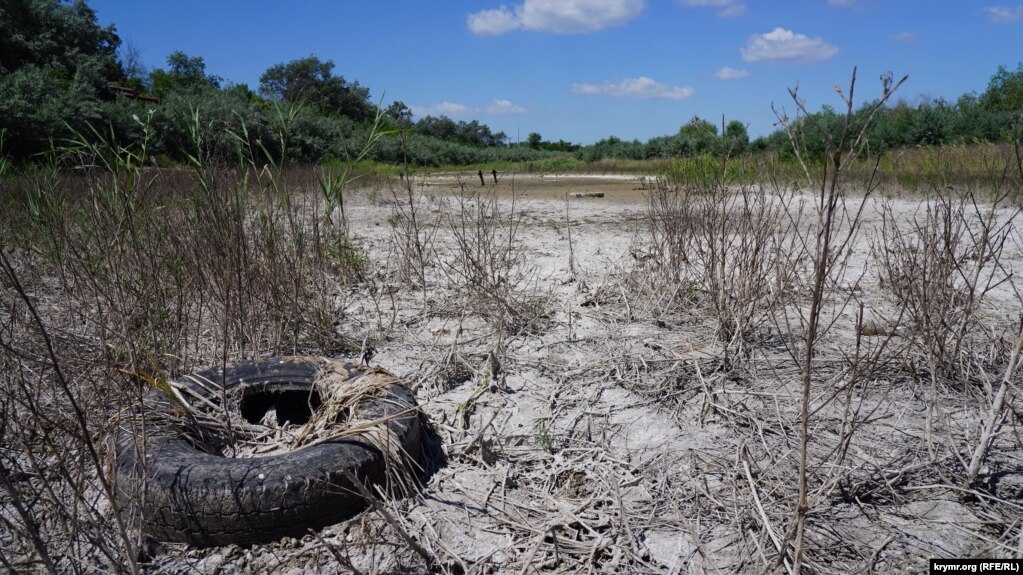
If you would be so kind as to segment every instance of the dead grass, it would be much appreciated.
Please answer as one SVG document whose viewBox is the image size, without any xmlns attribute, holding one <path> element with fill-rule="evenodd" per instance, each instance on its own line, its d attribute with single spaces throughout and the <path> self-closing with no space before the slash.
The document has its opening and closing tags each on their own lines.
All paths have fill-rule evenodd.
<svg viewBox="0 0 1023 575">
<path fill-rule="evenodd" d="M 449 572 L 845 573 L 923 571 L 927 557 L 1021 557 L 1023 480 L 1018 363 L 1020 300 L 1014 274 L 1023 256 L 1011 178 L 1001 192 L 941 188 L 932 196 L 876 198 L 891 184 L 852 158 L 846 172 L 807 162 L 810 186 L 788 187 L 766 175 L 758 182 L 720 182 L 709 188 L 646 188 L 642 201 L 565 198 L 562 181 L 535 193 L 510 176 L 484 190 L 437 177 L 353 193 L 327 215 L 315 172 L 217 168 L 202 163 L 190 174 L 147 170 L 123 149 L 115 170 L 67 179 L 59 169 L 20 189 L 0 216 L 4 268 L 0 286 L 0 563 L 19 571 L 253 572 L 258 571 Z M 157 382 L 232 359 L 293 353 L 371 358 L 414 388 L 443 445 L 432 447 L 447 463 L 408 498 L 366 488 L 371 510 L 318 533 L 265 545 L 199 550 L 142 541 L 107 493 L 102 435 Z M 272 439 L 318 441 L 330 438 L 356 398 L 393 379 L 377 371 L 355 395 L 328 405 L 323 417 Z"/>
</svg>

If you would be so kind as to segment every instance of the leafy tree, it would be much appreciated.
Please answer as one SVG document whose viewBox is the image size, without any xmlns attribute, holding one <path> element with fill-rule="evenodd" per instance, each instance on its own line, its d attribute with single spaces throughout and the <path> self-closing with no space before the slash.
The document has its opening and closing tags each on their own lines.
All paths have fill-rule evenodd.
<svg viewBox="0 0 1023 575">
<path fill-rule="evenodd" d="M 544 142 L 542 146 L 544 150 L 567 152 L 572 152 L 580 148 L 580 146 L 564 140 L 560 139 L 556 142 Z"/>
<path fill-rule="evenodd" d="M 149 74 L 142 61 L 141 50 L 130 40 L 124 43 L 122 55 L 120 62 L 124 85 L 137 91 L 145 91 L 149 89 L 149 85 L 148 78 Z"/>
<path fill-rule="evenodd" d="M 484 147 L 503 146 L 508 137 L 502 132 L 496 134 L 492 132 L 490 127 L 475 120 L 468 122 L 461 121 L 457 122 L 446 116 L 426 116 L 415 123 L 414 128 L 416 132 L 422 135 L 455 142 L 469 146 Z"/>
<path fill-rule="evenodd" d="M 238 84 L 231 84 L 223 88 L 223 92 L 227 94 L 231 94 L 238 98 L 242 99 L 243 101 L 250 102 L 259 99 L 256 93 L 251 90 L 248 85 L 244 83 Z"/>
<path fill-rule="evenodd" d="M 724 149 L 733 153 L 742 153 L 749 147 L 749 137 L 746 125 L 736 119 L 727 124 L 723 135 L 724 141 Z"/>
<path fill-rule="evenodd" d="M 680 128 L 679 133 L 682 137 L 698 138 L 713 137 L 717 135 L 717 130 L 716 125 L 708 121 L 702 119 L 695 115 L 691 120 Z"/>
<path fill-rule="evenodd" d="M 68 4 L 57 0 L 5 0 L 0 6 L 0 74 L 11 73 L 25 66 L 31 65 L 62 72 L 65 78 L 72 77 L 85 59 L 96 59 L 101 75 L 114 79 L 121 75 L 116 56 L 120 41 L 113 25 L 102 28 L 97 23 L 95 12 L 82 0 Z"/>
<path fill-rule="evenodd" d="M 933 106 L 923 106 L 917 110 L 908 135 L 910 143 L 922 145 L 940 145 L 946 141 L 946 123 L 940 108 Z"/>
<path fill-rule="evenodd" d="M 501 145 L 501 143 L 492 132 L 490 127 L 475 120 L 468 122 L 459 122 L 457 126 L 456 139 L 459 143 L 472 146 L 487 147 Z"/>
<path fill-rule="evenodd" d="M 950 136 L 962 143 L 971 143 L 981 141 L 994 142 L 1011 138 L 1012 112 L 1003 112 L 990 110 L 981 105 L 979 97 L 974 93 L 962 95 L 956 102 L 953 112 L 948 119 L 947 129 Z"/>
<path fill-rule="evenodd" d="M 826 141 L 839 142 L 844 122 L 844 115 L 840 115 L 830 105 L 824 105 L 819 112 L 799 118 L 793 126 L 800 131 L 799 140 L 804 147 L 806 155 L 810 158 L 820 158 L 825 152 Z M 785 142 L 785 146 L 791 145 Z"/>
<path fill-rule="evenodd" d="M 387 118 L 399 128 L 406 128 L 412 126 L 412 111 L 403 101 L 396 101 L 387 107 L 384 113 Z"/>
<path fill-rule="evenodd" d="M 999 66 L 997 73 L 991 78 L 987 89 L 980 99 L 981 105 L 985 108 L 992 111 L 1017 112 L 1023 109 L 1023 62 L 1021 62 L 1015 71 L 1009 71 L 1005 66 Z"/>
<path fill-rule="evenodd" d="M 154 94 L 163 99 L 171 92 L 182 93 L 194 93 L 209 89 L 219 89 L 221 82 L 221 77 L 207 75 L 205 61 L 201 56 L 190 57 L 181 51 L 174 51 L 167 58 L 168 70 L 157 69 L 150 73 L 150 81 Z"/>
<path fill-rule="evenodd" d="M 541 134 L 534 132 L 529 133 L 527 140 L 529 148 L 534 149 L 539 149 L 542 142 L 542 138 Z"/>
<path fill-rule="evenodd" d="M 458 132 L 458 125 L 451 119 L 446 116 L 441 116 L 437 117 L 431 116 L 425 116 L 415 123 L 415 129 L 418 133 L 444 140 L 454 140 Z"/>
<path fill-rule="evenodd" d="M 909 141 L 909 134 L 917 111 L 904 101 L 899 101 L 894 107 L 882 109 L 878 113 L 875 121 L 868 134 L 872 145 L 881 150 L 906 146 Z"/>
<path fill-rule="evenodd" d="M 681 147 L 684 153 L 681 155 L 701 154 L 714 148 L 717 138 L 717 129 L 714 124 L 694 116 L 691 121 L 680 128 L 678 136 L 682 140 Z"/>
<path fill-rule="evenodd" d="M 643 159 L 647 153 L 647 146 L 637 141 L 627 142 L 612 136 L 597 142 L 591 146 L 581 150 L 577 153 L 578 157 L 586 161 L 595 161 L 605 158 L 638 159 Z"/>
<path fill-rule="evenodd" d="M 312 54 L 311 56 L 272 66 L 261 75 L 259 91 L 269 98 L 292 103 L 305 102 L 315 107 L 325 114 L 333 114 L 346 117 L 356 122 L 367 122 L 375 116 L 375 107 L 369 99 L 369 90 L 361 86 L 356 82 L 349 83 L 342 76 L 332 74 L 336 64 L 330 60 L 323 61 Z"/>
<path fill-rule="evenodd" d="M 82 0 L 70 4 L 52 0 L 5 0 L 0 6 L 0 126 L 6 128 L 5 145 L 15 157 L 22 159 L 49 148 L 51 140 L 59 140 L 68 136 L 67 125 L 83 130 L 86 121 L 101 121 L 103 112 L 102 100 L 112 98 L 106 87 L 108 82 L 121 80 L 122 74 L 116 55 L 120 41 L 113 26 L 102 28 L 97 23 L 95 14 Z"/>
</svg>

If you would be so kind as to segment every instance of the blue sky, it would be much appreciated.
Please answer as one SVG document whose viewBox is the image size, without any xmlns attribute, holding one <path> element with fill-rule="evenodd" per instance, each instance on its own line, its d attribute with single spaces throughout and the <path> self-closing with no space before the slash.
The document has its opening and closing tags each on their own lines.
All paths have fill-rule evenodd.
<svg viewBox="0 0 1023 575">
<path fill-rule="evenodd" d="M 754 137 L 773 131 L 772 103 L 793 110 L 786 89 L 796 85 L 810 108 L 841 104 L 833 86 L 847 85 L 853 65 L 860 67 L 856 101 L 879 96 L 881 73 L 911 76 L 898 96 L 910 102 L 939 97 L 953 100 L 965 92 L 982 91 L 1000 64 L 1014 70 L 1023 57 L 1023 3 L 990 1 L 800 0 L 769 2 L 758 0 L 481 0 L 473 2 L 373 0 L 274 2 L 259 0 L 177 0 L 173 2 L 90 0 L 102 24 L 114 23 L 123 40 L 132 42 L 149 68 L 164 66 L 167 55 L 176 49 L 205 59 L 209 73 L 257 88 L 259 75 L 270 66 L 312 54 L 336 62 L 335 72 L 370 88 L 373 100 L 404 101 L 419 115 L 444 114 L 459 120 L 477 119 L 515 139 L 537 131 L 546 139 L 590 143 L 610 135 L 639 140 L 672 133 L 695 115 L 719 123 L 722 115 L 747 123 Z"/>
</svg>

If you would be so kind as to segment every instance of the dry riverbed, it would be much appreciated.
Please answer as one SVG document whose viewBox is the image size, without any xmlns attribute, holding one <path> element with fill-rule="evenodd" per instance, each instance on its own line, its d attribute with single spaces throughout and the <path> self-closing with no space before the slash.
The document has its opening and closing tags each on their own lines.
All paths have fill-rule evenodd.
<svg viewBox="0 0 1023 575">
<path fill-rule="evenodd" d="M 265 545 L 200 549 L 168 544 L 159 548 L 146 571 L 218 573 L 450 572 L 455 573 L 783 573 L 796 505 L 802 387 L 792 341 L 799 337 L 797 304 L 760 323 L 727 355 L 713 306 L 699 286 L 664 283 L 651 248 L 647 199 L 654 179 L 631 176 L 500 175 L 499 185 L 470 173 L 435 176 L 352 194 L 346 207 L 352 233 L 374 270 L 366 284 L 332 293 L 342 314 L 338 330 L 370 347 L 371 363 L 389 369 L 412 385 L 443 446 L 444 457 L 418 493 L 405 499 L 383 499 L 375 508 L 315 534 Z M 982 485 L 964 485 L 965 471 L 1001 374 L 992 368 L 990 386 L 934 384 L 892 323 L 891 304 L 875 263 L 885 206 L 904 222 L 925 208 L 919 198 L 869 199 L 862 214 L 863 229 L 849 248 L 849 267 L 828 305 L 829 327 L 813 359 L 809 430 L 809 506 L 802 552 L 804 573 L 924 573 L 930 557 L 1007 557 L 1023 552 L 1023 453 L 1015 425 L 1019 402 L 1014 397 L 985 464 Z M 1004 366 L 1021 309 L 1011 282 L 1003 281 L 986 294 L 978 310 L 992 336 L 990 366 Z M 1021 269 L 1019 233 L 1012 230 L 995 275 Z M 878 356 L 860 378 L 850 365 L 857 350 L 878 349 Z M 470 254 L 486 267 L 479 276 L 467 275 Z M 411 210 L 416 214 L 418 229 L 402 228 Z M 603 197 L 573 198 L 571 193 L 604 193 Z M 869 321 L 883 327 L 872 333 L 860 326 Z"/>
</svg>

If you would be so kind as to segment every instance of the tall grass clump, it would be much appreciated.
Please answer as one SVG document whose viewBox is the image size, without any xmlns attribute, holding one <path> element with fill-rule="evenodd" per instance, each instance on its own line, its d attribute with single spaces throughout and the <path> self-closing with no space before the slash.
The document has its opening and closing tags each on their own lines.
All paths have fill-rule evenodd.
<svg viewBox="0 0 1023 575">
<path fill-rule="evenodd" d="M 990 292 L 1008 280 L 1003 253 L 1013 229 L 1013 222 L 1021 208 L 1008 204 L 1008 190 L 998 190 L 995 196 L 984 200 L 974 190 L 951 187 L 936 189 L 926 197 L 917 212 L 908 217 L 895 213 L 891 203 L 887 201 L 882 208 L 882 223 L 879 243 L 873 251 L 882 286 L 896 308 L 904 311 L 898 328 L 910 343 L 917 362 L 926 369 L 934 383 L 969 385 L 999 353 L 989 345 L 997 340 L 984 332 L 982 319 Z"/>
<path fill-rule="evenodd" d="M 890 386 L 878 384 L 893 354 L 893 334 L 866 338 L 865 266 L 857 256 L 869 207 L 884 183 L 879 156 L 871 155 L 867 136 L 872 120 L 903 82 L 883 77 L 882 96 L 865 110 L 854 110 L 855 68 L 848 88 L 837 90 L 846 107 L 836 126 L 820 127 L 795 89 L 790 92 L 796 113 L 776 112 L 793 152 L 781 165 L 768 157 L 742 158 L 733 166 L 731 157 L 691 157 L 672 163 L 666 177 L 648 194 L 647 223 L 650 242 L 632 254 L 638 262 L 631 278 L 654 302 L 649 308 L 659 314 L 672 309 L 678 322 L 711 319 L 717 346 L 700 346 L 693 355 L 671 350 L 678 362 L 678 387 L 658 392 L 666 395 L 681 393 L 686 382 L 700 383 L 707 412 L 740 426 L 734 461 L 736 504 L 743 541 L 758 553 L 751 561 L 766 572 L 824 572 L 831 563 L 820 543 L 834 526 L 819 512 L 828 498 L 876 480 L 854 454 L 869 448 L 859 442 L 862 430 L 885 408 Z M 768 388 L 751 390 L 766 377 L 771 382 Z M 760 414 L 750 414 L 750 404 L 763 408 Z"/>
<path fill-rule="evenodd" d="M 281 109 L 277 128 L 282 151 L 248 147 L 245 133 L 225 133 L 195 110 L 179 119 L 188 140 L 185 168 L 154 168 L 148 144 L 156 135 L 147 116 L 133 118 L 144 137 L 127 146 L 110 133 L 96 128 L 56 144 L 38 170 L 21 175 L 0 175 L 5 190 L 0 241 L 0 404 L 0 496 L 14 513 L 3 517 L 5 528 L 0 535 L 0 561 L 11 571 L 68 571 L 137 572 L 149 549 L 136 528 L 146 509 L 118 506 L 116 482 L 108 472 L 106 433 L 132 420 L 122 416 L 134 410 L 153 385 L 199 366 L 224 365 L 231 359 L 284 354 L 337 354 L 353 350 L 355 339 L 342 331 L 346 288 L 360 276 L 365 259 L 356 248 L 337 203 L 351 179 L 332 179 L 327 195 L 316 189 L 324 179 L 309 168 L 285 168 L 289 112 Z M 232 155 L 223 153 L 222 141 L 236 142 Z"/>
<path fill-rule="evenodd" d="M 348 216 L 346 212 L 346 193 L 356 178 L 363 174 L 356 174 L 356 166 L 368 159 L 371 153 L 390 132 L 383 129 L 384 121 L 384 110 L 378 107 L 374 119 L 369 128 L 361 147 L 353 153 L 347 146 L 343 146 L 345 160 L 340 169 L 320 168 L 318 175 L 319 188 L 325 200 L 325 215 L 327 222 L 333 228 L 332 241 L 333 254 L 341 267 L 359 276 L 364 270 L 366 263 L 351 241 Z"/>
<path fill-rule="evenodd" d="M 428 199 L 421 186 L 417 188 L 415 178 L 410 171 L 406 154 L 402 171 L 396 184 L 393 178 L 388 179 L 387 188 L 393 201 L 391 214 L 388 219 L 391 229 L 392 246 L 397 252 L 397 261 L 396 272 L 400 280 L 422 289 L 425 303 L 429 270 L 436 266 L 436 251 L 434 241 L 439 226 L 429 213 Z M 409 132 L 401 133 L 403 146 L 407 146 Z"/>
<path fill-rule="evenodd" d="M 873 251 L 882 289 L 893 305 L 904 311 L 896 328 L 908 344 L 907 360 L 915 377 L 922 373 L 928 386 L 927 434 L 945 409 L 941 400 L 945 388 L 956 390 L 967 403 L 979 405 L 984 414 L 978 429 L 969 428 L 966 453 L 953 453 L 965 473 L 960 485 L 964 488 L 977 488 L 988 453 L 997 439 L 999 426 L 1005 422 L 1023 343 L 1023 300 L 1006 249 L 1020 249 L 1018 219 L 1022 208 L 1017 201 L 1023 180 L 1023 152 L 1017 126 L 1011 153 L 1001 154 L 984 167 L 988 178 L 975 178 L 974 164 L 964 165 L 962 156 L 955 154 L 930 159 L 944 178 L 927 193 L 921 206 L 910 217 L 896 215 L 891 202 L 883 204 L 880 236 Z M 997 292 L 1013 292 L 1016 301 L 1007 314 L 1005 298 Z M 930 458 L 935 463 L 942 457 L 930 446 Z M 962 186 L 945 182 L 963 181 Z"/>
<path fill-rule="evenodd" d="M 763 184 L 740 177 L 747 168 L 727 156 L 722 159 L 701 156 L 672 162 L 667 178 L 659 179 L 655 188 L 648 192 L 647 218 L 654 271 L 653 293 L 672 294 L 667 304 L 655 307 L 685 311 L 708 308 L 715 321 L 716 337 L 723 347 L 726 365 L 733 355 L 746 356 L 756 344 L 758 330 L 768 324 L 774 310 L 791 298 L 799 282 L 801 265 L 791 265 L 796 228 L 800 223 L 802 208 L 793 193 L 773 191 Z"/>
<path fill-rule="evenodd" d="M 455 200 L 455 212 L 448 215 L 444 224 L 450 239 L 441 256 L 441 267 L 450 287 L 460 294 L 463 309 L 467 309 L 484 318 L 500 333 L 517 333 L 535 326 L 545 313 L 543 299 L 536 288 L 535 268 L 530 264 L 520 242 L 522 214 L 517 205 L 518 196 L 513 188 L 509 199 L 503 202 L 494 191 L 474 191 L 460 194 Z"/>
<path fill-rule="evenodd" d="M 398 254 L 396 272 L 400 280 L 423 290 L 427 289 L 429 272 L 436 266 L 436 250 L 434 242 L 438 227 L 433 219 L 429 217 L 428 202 L 421 189 L 416 189 L 414 179 L 409 175 L 401 177 L 401 182 L 397 185 L 391 180 L 388 186 L 393 201 L 392 213 L 388 220 L 391 226 L 392 245 Z"/>
<path fill-rule="evenodd" d="M 817 461 L 811 461 L 811 418 L 840 396 L 836 392 L 816 399 L 811 389 L 819 375 L 815 365 L 818 346 L 855 298 L 836 289 L 849 280 L 851 248 L 860 231 L 867 200 L 878 190 L 877 159 L 867 159 L 869 125 L 907 76 L 895 83 L 890 75 L 882 76 L 882 96 L 865 112 L 853 112 L 857 73 L 854 67 L 848 90 L 836 89 L 847 108 L 836 138 L 827 130 L 815 130 L 804 103 L 794 88 L 790 93 L 798 115 L 790 119 L 783 111 L 779 116 L 813 197 L 809 224 L 798 231 L 798 242 L 801 248 L 793 262 L 809 261 L 809 279 L 805 301 L 792 301 L 776 323 L 787 325 L 789 336 L 787 348 L 799 371 L 800 387 L 797 455 L 797 490 L 791 504 L 792 510 L 779 545 L 776 565 L 791 564 L 793 572 L 800 573 L 805 550 L 808 513 L 833 484 L 822 472 L 829 459 L 843 453 L 862 421 L 862 416 L 844 420 L 837 443 Z M 872 350 L 862 348 L 859 339 L 854 352 L 847 356 L 850 365 L 835 383 L 840 391 L 860 385 L 880 356 L 884 344 Z M 822 154 L 812 156 L 807 136 L 822 132 Z M 867 162 L 866 179 L 852 179 L 847 173 L 860 162 Z M 849 198 L 852 187 L 858 188 L 858 198 Z M 860 312 L 856 324 L 864 322 Z"/>
<path fill-rule="evenodd" d="M 119 370 L 133 347 L 119 347 L 119 356 L 109 353 L 129 330 L 141 336 L 157 319 L 158 314 L 144 313 L 159 296 L 141 293 L 145 276 L 129 273 L 119 282 L 117 274 L 152 255 L 130 247 L 145 239 L 145 223 L 139 212 L 147 198 L 148 186 L 135 169 L 143 151 L 112 148 L 94 158 L 71 142 L 65 153 L 92 166 L 106 167 L 80 177 L 71 193 L 96 185 L 86 203 L 76 204 L 62 192 L 58 156 L 51 156 L 48 169 L 35 178 L 34 186 L 22 188 L 18 213 L 10 217 L 0 243 L 0 296 L 4 309 L 0 334 L 0 405 L 3 421 L 0 437 L 6 447 L 0 454 L 0 487 L 17 514 L 4 517 L 3 564 L 12 571 L 64 572 L 80 568 L 137 573 L 141 542 L 131 527 L 130 512 L 121 508 L 115 498 L 116 486 L 108 474 L 101 436 L 111 416 L 132 401 L 131 384 Z M 76 244 L 81 237 L 95 240 L 91 246 Z M 83 357 L 91 358 L 87 367 L 80 364 Z"/>
</svg>

